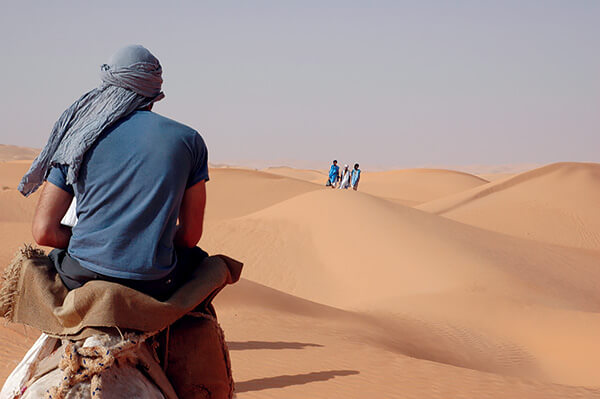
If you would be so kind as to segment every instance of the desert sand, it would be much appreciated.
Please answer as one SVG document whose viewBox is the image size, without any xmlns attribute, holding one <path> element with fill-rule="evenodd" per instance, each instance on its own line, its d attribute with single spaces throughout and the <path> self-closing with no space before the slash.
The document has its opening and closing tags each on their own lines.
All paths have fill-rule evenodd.
<svg viewBox="0 0 600 399">
<path fill-rule="evenodd" d="M 8 161 L 25 160 L 30 162 L 39 154 L 40 150 L 32 148 L 10 145 L 0 144 L 0 161 Z"/>
<path fill-rule="evenodd" d="M 447 170 L 418 169 L 363 173 L 358 192 L 325 188 L 326 171 L 269 168 L 260 171 L 230 168 L 212 168 L 208 189 L 206 228 L 200 245 L 210 253 L 224 253 L 245 262 L 244 280 L 224 290 L 214 302 L 231 351 L 237 398 L 600 398 L 600 230 L 600 164 L 567 163 L 550 165 L 530 171 L 488 179 L 469 174 Z M 15 190 L 28 162 L 0 162 L 0 263 L 6 265 L 21 242 L 31 242 L 30 225 L 36 198 L 23 198 Z M 39 333 L 23 326 L 5 325 L 0 327 L 0 382 L 4 380 Z"/>
<path fill-rule="evenodd" d="M 489 184 L 419 205 L 418 208 L 468 224 L 503 233 L 560 245 L 600 250 L 600 214 L 598 206 L 600 202 L 600 165 L 591 163 L 557 163 L 497 180 Z"/>
</svg>

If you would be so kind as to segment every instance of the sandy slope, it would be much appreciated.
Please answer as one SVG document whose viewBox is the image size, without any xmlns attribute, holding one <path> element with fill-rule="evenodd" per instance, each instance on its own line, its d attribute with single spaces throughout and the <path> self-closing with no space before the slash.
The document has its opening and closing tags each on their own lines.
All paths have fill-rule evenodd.
<svg viewBox="0 0 600 399">
<path fill-rule="evenodd" d="M 420 205 L 419 208 L 452 219 L 491 230 L 526 238 L 568 246 L 600 250 L 600 214 L 598 204 L 600 204 L 600 164 L 586 163 L 557 163 L 478 187 L 468 191 Z"/>
<path fill-rule="evenodd" d="M 5 162 L 0 162 L 0 189 L 4 191 L 10 189 L 15 189 L 17 188 L 22 176 L 26 173 L 30 166 L 31 161 L 7 161 Z"/>
<path fill-rule="evenodd" d="M 550 383 L 509 368 L 515 376 L 462 367 L 420 357 L 419 349 L 423 347 L 435 347 L 442 352 L 450 350 L 464 357 L 488 355 L 496 364 L 499 357 L 513 364 L 519 357 L 519 348 L 507 342 L 502 346 L 485 346 L 473 339 L 470 343 L 479 347 L 465 353 L 455 337 L 466 336 L 468 332 L 466 328 L 448 327 L 446 335 L 433 340 L 428 330 L 432 327 L 439 331 L 442 326 L 402 316 L 364 314 L 339 310 L 308 301 L 244 280 L 237 286 L 228 288 L 216 301 L 227 336 L 234 366 L 234 375 L 239 398 L 366 398 L 540 398 L 600 397 L 600 390 Z M 591 359 L 585 356 L 575 361 Z M 396 343 L 404 343 L 404 348 Z"/>
<path fill-rule="evenodd" d="M 443 218 L 357 192 L 324 189 L 300 195 L 248 216 L 208 226 L 203 244 L 212 250 L 221 249 L 256 266 L 246 271 L 246 277 L 278 289 L 331 305 L 347 307 L 386 300 L 397 295 L 417 295 L 459 290 L 481 289 L 492 290 L 504 295 L 513 294 L 533 296 L 544 303 L 569 307 L 579 301 L 576 306 L 600 308 L 600 292 L 593 292 L 600 277 L 596 254 L 525 241 L 474 228 Z M 558 303 L 558 294 L 562 292 L 560 281 L 548 281 L 553 286 L 541 285 L 535 291 L 537 274 L 542 270 L 546 275 L 557 273 L 557 280 L 571 282 L 586 293 L 576 297 L 567 290 Z M 564 270 L 565 259 L 579 268 L 579 273 L 572 275 Z M 531 269 L 527 274 L 518 265 L 524 264 Z M 245 242 L 242 238 L 252 235 L 253 239 Z"/>
<path fill-rule="evenodd" d="M 490 182 L 504 179 L 515 176 L 518 173 L 506 173 L 501 172 L 497 173 L 488 173 L 478 174 L 476 175 Z"/>
<path fill-rule="evenodd" d="M 600 333 L 600 272 L 597 254 L 517 239 L 478 229 L 359 193 L 333 191 L 324 189 L 298 196 L 251 215 L 209 227 L 203 245 L 211 251 L 219 250 L 247 261 L 245 277 L 306 299 L 360 312 L 379 314 L 389 336 L 372 339 L 376 344 L 405 355 L 474 370 L 532 378 L 555 383 L 590 384 L 600 380 L 600 373 L 588 356 L 600 356 L 595 336 Z M 569 350 L 555 351 L 557 346 L 568 346 Z M 358 210 L 353 218 L 347 217 L 354 210 Z M 573 360 L 578 362 L 578 369 L 573 369 Z M 568 332 L 563 328 L 565 321 L 569 326 Z"/>
<path fill-rule="evenodd" d="M 504 398 L 508 397 L 529 398 L 599 398 L 600 393 L 597 389 L 555 384 L 522 376 L 510 376 L 464 368 L 403 354 L 386 343 L 396 331 L 388 331 L 388 323 L 379 324 L 378 318 L 340 310 L 304 300 L 243 279 L 238 286 L 227 288 L 217 299 L 216 303 L 231 353 L 238 398 L 330 398 L 335 397 L 358 398 L 370 397 L 393 398 Z M 32 334 L 11 326 L 11 331 L 2 330 L 2 336 L 12 344 L 0 350 L 0 356 L 9 361 L 0 368 L 0 375 L 10 368 L 12 361 L 23 353 L 32 340 Z M 417 346 L 422 342 L 416 334 L 402 339 L 416 339 L 413 345 Z"/>
<path fill-rule="evenodd" d="M 399 203 L 407 205 L 413 205 L 459 192 L 484 184 L 489 181 L 485 178 L 457 171 L 436 169 L 406 169 L 381 172 L 363 172 L 359 186 L 360 191 L 364 192 Z M 272 167 L 263 169 L 264 172 L 306 181 L 323 186 L 327 179 L 327 171 L 322 171 L 302 169 L 297 169 L 286 167 Z"/>
<path fill-rule="evenodd" d="M 270 167 L 263 170 L 264 172 L 306 181 L 320 185 L 325 185 L 328 177 L 327 171 L 323 171 L 304 169 L 298 169 L 287 167 Z"/>
<path fill-rule="evenodd" d="M 406 205 L 414 205 L 459 192 L 488 183 L 482 178 L 462 172 L 436 169 L 406 169 L 381 172 L 363 172 L 359 185 L 359 190 L 379 197 L 395 200 Z"/>
<path fill-rule="evenodd" d="M 223 292 L 215 302 L 230 345 L 238 398 L 525 398 L 600 398 L 600 372 L 596 364 L 600 354 L 600 275 L 598 252 L 513 237 L 471 226 L 359 192 L 331 190 L 300 179 L 304 172 L 289 176 L 239 169 L 212 169 L 210 177 L 206 232 L 201 244 L 211 252 L 223 252 L 245 261 L 245 280 Z M 31 240 L 29 221 L 36 199 L 22 199 L 11 186 L 0 197 L 0 261 L 6 264 L 20 243 Z M 17 326 L 0 326 L 0 382 L 35 338 L 36 332 Z M 416 200 L 458 189 L 456 174 L 435 172 L 429 182 L 405 196 Z M 10 182 L 19 181 L 21 169 L 0 163 L 0 180 Z M 486 183 L 466 175 L 466 189 Z M 414 181 L 429 178 L 427 170 L 414 175 Z M 406 187 L 395 188 L 404 196 Z M 380 192 L 390 189 L 385 183 Z"/>
<path fill-rule="evenodd" d="M 0 210 L 0 240 L 3 244 L 0 247 L 0 264 L 5 265 L 13 256 L 18 246 L 25 242 L 31 242 L 31 221 L 33 217 L 35 206 L 38 200 L 39 192 L 34 193 L 28 198 L 23 197 L 16 189 L 22 176 L 29 168 L 31 161 L 12 161 L 8 162 L 0 162 Z"/>
<path fill-rule="evenodd" d="M 254 170 L 227 168 L 216 168 L 210 170 L 210 181 L 207 186 L 208 197 L 207 202 L 206 221 L 213 221 L 236 217 L 248 214 L 300 194 L 318 189 L 317 185 L 308 182 L 291 179 L 281 176 Z"/>
</svg>

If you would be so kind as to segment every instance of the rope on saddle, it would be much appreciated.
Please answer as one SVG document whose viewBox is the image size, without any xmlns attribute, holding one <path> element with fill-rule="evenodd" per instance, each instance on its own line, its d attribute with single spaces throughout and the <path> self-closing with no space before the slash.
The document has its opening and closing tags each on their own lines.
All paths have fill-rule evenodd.
<svg viewBox="0 0 600 399">
<path fill-rule="evenodd" d="M 59 385 L 51 388 L 47 392 L 47 399 L 64 399 L 71 388 L 81 382 L 90 381 L 90 393 L 92 398 L 102 399 L 102 373 L 110 368 L 120 359 L 124 359 L 155 333 L 149 333 L 141 335 L 130 333 L 124 337 L 120 343 L 111 347 L 103 346 L 81 347 L 82 342 L 73 342 L 68 344 L 65 348 L 65 352 L 59 364 L 59 368 L 63 373 L 63 379 Z"/>
</svg>

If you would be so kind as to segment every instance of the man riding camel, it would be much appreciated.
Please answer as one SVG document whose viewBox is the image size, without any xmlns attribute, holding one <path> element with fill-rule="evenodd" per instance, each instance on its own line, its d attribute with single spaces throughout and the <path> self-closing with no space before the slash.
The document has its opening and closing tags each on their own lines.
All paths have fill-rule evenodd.
<svg viewBox="0 0 600 399">
<path fill-rule="evenodd" d="M 202 234 L 206 196 L 205 183 L 208 179 L 207 149 L 201 136 L 193 129 L 151 111 L 153 103 L 162 99 L 162 69 L 158 59 L 142 46 L 132 45 L 118 50 L 100 72 L 102 83 L 99 87 L 85 94 L 66 110 L 55 124 L 47 144 L 22 180 L 19 189 L 27 197 L 47 180 L 39 199 L 32 227 L 33 236 L 37 244 L 57 248 L 49 254 L 64 284 L 70 289 L 78 288 L 90 280 L 105 280 L 122 284 L 160 299 L 168 298 L 207 254 L 196 246 Z M 75 196 L 78 222 L 72 229 L 60 223 Z"/>
</svg>

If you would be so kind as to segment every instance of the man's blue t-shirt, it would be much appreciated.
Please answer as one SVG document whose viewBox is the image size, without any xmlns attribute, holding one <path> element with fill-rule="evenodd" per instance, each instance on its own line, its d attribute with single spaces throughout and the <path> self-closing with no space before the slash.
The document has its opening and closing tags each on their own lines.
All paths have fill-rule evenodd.
<svg viewBox="0 0 600 399">
<path fill-rule="evenodd" d="M 176 257 L 173 244 L 180 207 L 185 190 L 199 182 L 208 179 L 207 149 L 201 136 L 193 129 L 150 111 L 136 111 L 105 131 L 85 155 L 76 183 L 72 186 L 66 184 L 66 167 L 53 167 L 46 180 L 76 196 L 78 222 L 74 228 L 67 252 L 84 267 L 96 273 L 117 278 L 147 280 L 159 279 L 167 275 L 176 265 Z"/>
</svg>

